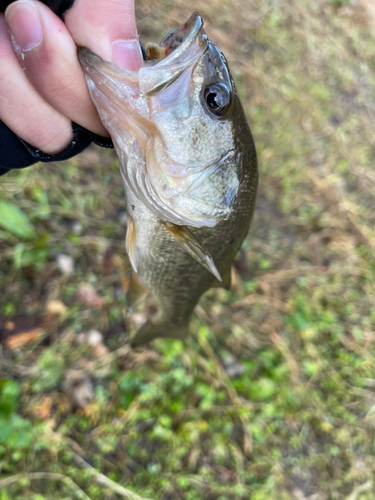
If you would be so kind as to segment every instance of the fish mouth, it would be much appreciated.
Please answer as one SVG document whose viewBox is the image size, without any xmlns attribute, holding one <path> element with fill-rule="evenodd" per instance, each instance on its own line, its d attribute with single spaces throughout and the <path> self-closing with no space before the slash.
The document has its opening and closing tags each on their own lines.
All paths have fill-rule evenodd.
<svg viewBox="0 0 375 500">
<path fill-rule="evenodd" d="M 146 54 L 147 60 L 144 67 L 139 70 L 139 77 L 140 89 L 143 94 L 149 97 L 159 93 L 172 83 L 184 72 L 187 67 L 194 65 L 194 62 L 200 57 L 207 45 L 207 37 L 204 33 L 203 28 L 203 21 L 201 17 L 198 13 L 194 13 L 186 23 L 172 31 L 158 44 L 150 43 L 146 44 Z"/>
<path fill-rule="evenodd" d="M 200 57 L 207 45 L 208 40 L 203 30 L 203 21 L 199 13 L 194 13 L 186 23 L 172 31 L 158 44 L 150 42 L 146 45 L 146 55 L 147 59 L 142 67 L 136 72 L 121 68 L 109 62 L 105 61 L 85 47 L 79 49 L 78 56 L 81 65 L 86 75 L 90 77 L 94 83 L 99 83 L 101 72 L 108 74 L 115 79 L 127 79 L 133 81 L 137 78 L 139 85 L 139 89 L 145 96 L 150 97 L 159 93 L 172 83 L 190 66 Z"/>
</svg>

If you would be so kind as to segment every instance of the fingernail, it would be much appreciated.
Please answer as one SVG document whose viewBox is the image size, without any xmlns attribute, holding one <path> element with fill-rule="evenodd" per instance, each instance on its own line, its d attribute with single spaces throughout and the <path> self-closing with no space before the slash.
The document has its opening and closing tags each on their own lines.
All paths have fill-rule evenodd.
<svg viewBox="0 0 375 500">
<path fill-rule="evenodd" d="M 132 71 L 138 71 L 143 65 L 143 61 L 142 54 L 138 40 L 119 40 L 114 42 L 112 46 L 112 62 L 116 65 L 120 67 L 128 69 Z"/>
<path fill-rule="evenodd" d="M 33 2 L 26 0 L 17 0 L 9 5 L 5 12 L 5 18 L 10 32 L 15 42 L 18 46 L 21 52 L 29 51 L 39 45 L 43 37 L 42 27 L 37 8 Z"/>
</svg>

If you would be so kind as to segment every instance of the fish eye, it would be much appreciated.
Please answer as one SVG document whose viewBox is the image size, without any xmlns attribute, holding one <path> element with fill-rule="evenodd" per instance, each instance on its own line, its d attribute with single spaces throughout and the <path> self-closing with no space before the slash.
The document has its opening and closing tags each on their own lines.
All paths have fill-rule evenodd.
<svg viewBox="0 0 375 500">
<path fill-rule="evenodd" d="M 231 94 L 227 87 L 222 83 L 213 83 L 207 86 L 204 91 L 204 100 L 207 108 L 209 112 L 217 116 L 222 116 L 226 112 L 229 107 L 231 99 Z"/>
</svg>

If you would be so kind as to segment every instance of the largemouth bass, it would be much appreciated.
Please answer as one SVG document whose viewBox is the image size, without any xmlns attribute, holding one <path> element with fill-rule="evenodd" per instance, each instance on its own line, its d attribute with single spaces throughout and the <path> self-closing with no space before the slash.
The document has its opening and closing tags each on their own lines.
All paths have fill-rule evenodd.
<svg viewBox="0 0 375 500">
<path fill-rule="evenodd" d="M 231 264 L 247 233 L 254 209 L 258 179 L 256 152 L 251 133 L 225 57 L 206 35 L 201 17 L 196 12 L 186 23 L 169 33 L 160 44 L 149 44 L 146 48 L 149 59 L 137 73 L 117 67 L 84 48 L 79 50 L 79 57 L 91 95 L 103 123 L 111 135 L 118 157 L 126 194 L 128 221 L 126 248 L 135 274 L 132 281 L 133 299 L 140 282 L 154 297 L 158 306 L 158 312 L 138 330 L 131 344 L 137 345 L 159 337 L 184 338 L 187 334 L 190 316 L 201 295 L 210 288 L 220 286 L 229 288 Z"/>
</svg>

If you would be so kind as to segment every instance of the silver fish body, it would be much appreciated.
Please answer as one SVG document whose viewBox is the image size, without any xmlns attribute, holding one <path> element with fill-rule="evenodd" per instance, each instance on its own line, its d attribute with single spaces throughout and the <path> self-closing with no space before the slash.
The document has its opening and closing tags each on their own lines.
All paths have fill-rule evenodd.
<svg viewBox="0 0 375 500">
<path fill-rule="evenodd" d="M 190 316 L 201 295 L 213 286 L 229 287 L 231 264 L 247 233 L 254 209 L 258 179 L 256 151 L 240 100 L 223 54 L 208 38 L 203 29 L 203 22 L 198 14 L 194 14 L 187 22 L 166 36 L 157 48 L 162 55 L 160 60 L 147 62 L 137 73 L 122 69 L 104 61 L 87 49 L 80 49 L 79 56 L 91 95 L 102 120 L 112 137 L 119 160 L 126 194 L 129 219 L 127 239 L 127 249 L 133 268 L 144 287 L 155 296 L 159 312 L 137 332 L 132 344 L 140 344 L 158 337 L 183 338 L 187 333 Z"/>
</svg>

